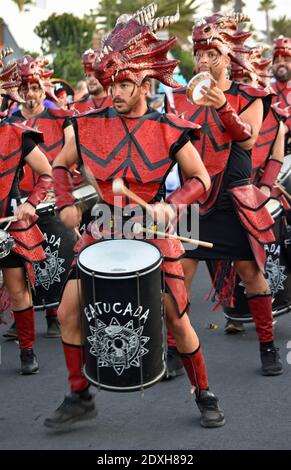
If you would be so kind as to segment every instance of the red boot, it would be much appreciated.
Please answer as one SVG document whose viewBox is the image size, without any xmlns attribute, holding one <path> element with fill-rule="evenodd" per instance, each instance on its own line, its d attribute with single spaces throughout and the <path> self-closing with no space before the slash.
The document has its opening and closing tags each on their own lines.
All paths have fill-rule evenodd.
<svg viewBox="0 0 291 470">
<path fill-rule="evenodd" d="M 36 356 L 33 351 L 33 345 L 35 338 L 34 313 L 34 307 L 32 306 L 25 309 L 18 311 L 13 311 L 16 325 L 17 334 L 19 341 L 21 364 L 21 374 L 26 375 L 34 374 L 39 371 L 39 367 Z"/>
</svg>

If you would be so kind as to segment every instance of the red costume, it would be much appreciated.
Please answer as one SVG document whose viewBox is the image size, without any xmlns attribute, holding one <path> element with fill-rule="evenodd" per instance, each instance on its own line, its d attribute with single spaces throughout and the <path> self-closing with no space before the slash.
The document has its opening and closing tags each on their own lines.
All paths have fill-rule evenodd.
<svg viewBox="0 0 291 470">
<path fill-rule="evenodd" d="M 93 112 L 73 118 L 76 125 L 76 135 L 78 143 L 79 157 L 85 168 L 88 167 L 98 182 L 105 202 L 110 205 L 114 203 L 112 191 L 112 181 L 119 176 L 123 178 L 126 185 L 147 202 L 151 203 L 161 199 L 161 189 L 167 175 L 175 163 L 174 156 L 189 140 L 197 138 L 199 126 L 185 121 L 173 115 L 150 111 L 141 117 L 131 118 L 118 114 L 114 108 L 108 108 L 97 113 Z M 179 19 L 178 13 L 173 17 L 155 18 L 156 4 L 140 9 L 135 15 L 123 15 L 118 21 L 113 31 L 105 40 L 101 54 L 96 61 L 96 76 L 106 90 L 115 81 L 129 80 L 139 87 L 145 78 L 153 77 L 170 86 L 178 86 L 171 76 L 178 61 L 167 59 L 166 54 L 175 41 L 175 37 L 165 41 L 156 37 L 156 31 Z M 183 252 L 182 244 L 177 240 L 158 239 L 150 241 L 159 247 L 164 256 L 162 268 L 166 275 L 167 292 L 172 296 L 179 315 L 183 315 L 188 308 L 188 298 L 184 282 L 183 270 L 179 260 Z M 201 348 L 196 350 L 183 355 L 183 361 L 191 382 L 198 392 L 209 387 Z M 53 169 L 58 210 L 75 203 L 72 194 L 72 183 L 69 171 L 61 166 Z M 64 350 L 69 371 L 69 378 L 72 390 L 77 391 L 86 385 L 80 373 L 76 373 L 76 363 L 80 371 L 81 359 L 81 351 L 65 343 Z M 180 202 L 190 204 L 205 192 L 204 185 L 197 177 L 188 179 L 183 187 L 172 194 L 171 203 L 175 205 Z M 76 251 L 96 241 L 87 231 L 76 245 Z M 129 202 L 122 197 L 122 208 Z"/>
<path fill-rule="evenodd" d="M 283 109 L 287 108 L 291 106 L 291 93 L 290 79 L 284 82 L 277 80 L 272 85 L 273 90 L 277 94 L 277 98 L 280 104 L 280 107 Z M 291 57 L 291 38 L 281 37 L 275 39 L 274 43 L 273 58 L 273 62 L 278 56 L 285 57 Z M 290 138 L 291 128 L 291 117 L 289 111 L 289 116 L 285 123 L 288 128 L 288 138 Z"/>
</svg>

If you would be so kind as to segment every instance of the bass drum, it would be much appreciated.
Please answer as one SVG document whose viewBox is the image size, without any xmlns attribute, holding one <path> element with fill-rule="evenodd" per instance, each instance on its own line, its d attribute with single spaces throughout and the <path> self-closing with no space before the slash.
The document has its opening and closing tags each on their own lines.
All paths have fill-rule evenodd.
<svg viewBox="0 0 291 470">
<path fill-rule="evenodd" d="M 39 217 L 38 225 L 44 236 L 45 240 L 43 245 L 46 255 L 46 260 L 34 264 L 35 282 L 35 292 L 33 295 L 33 302 L 36 309 L 40 309 L 58 306 L 63 286 L 65 282 L 72 262 L 74 257 L 73 249 L 77 239 L 75 231 L 66 227 L 54 212 L 54 205 L 51 203 L 42 203 L 38 205 L 36 212 Z"/>
<path fill-rule="evenodd" d="M 165 356 L 163 348 L 161 296 L 161 276 L 160 267 L 162 260 L 160 252 L 156 247 L 145 241 L 123 239 L 101 241 L 86 248 L 79 254 L 78 261 L 82 290 L 82 317 L 85 357 L 85 367 L 84 372 L 89 382 L 103 389 L 119 392 L 127 392 L 140 390 L 153 385 L 161 379 L 165 372 Z"/>
<path fill-rule="evenodd" d="M 268 209 L 275 221 L 274 230 L 276 241 L 265 246 L 266 254 L 267 255 L 265 276 L 269 284 L 273 297 L 273 302 L 272 307 L 273 313 L 273 317 L 289 312 L 291 309 L 291 266 L 289 265 L 283 243 L 282 235 L 284 231 L 284 226 L 283 209 L 278 200 L 272 198 L 267 204 Z M 253 319 L 249 311 L 244 287 L 238 276 L 234 297 L 234 308 L 224 308 L 225 317 L 233 320 L 246 322 L 253 322 Z"/>
</svg>

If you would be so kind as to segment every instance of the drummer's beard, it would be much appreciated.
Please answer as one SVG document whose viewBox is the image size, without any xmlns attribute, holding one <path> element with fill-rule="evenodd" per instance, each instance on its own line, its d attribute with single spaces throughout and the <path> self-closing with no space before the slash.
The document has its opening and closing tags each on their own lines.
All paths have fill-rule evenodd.
<svg viewBox="0 0 291 470">
<path fill-rule="evenodd" d="M 285 65 L 281 65 L 274 71 L 274 75 L 277 80 L 281 82 L 285 82 L 289 80 L 291 77 L 291 67 L 289 67 Z"/>
</svg>

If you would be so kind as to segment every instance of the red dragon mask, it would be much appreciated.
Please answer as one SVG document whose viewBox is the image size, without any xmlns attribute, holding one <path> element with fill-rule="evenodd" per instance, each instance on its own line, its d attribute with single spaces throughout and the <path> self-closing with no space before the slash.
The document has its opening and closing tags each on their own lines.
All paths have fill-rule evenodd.
<svg viewBox="0 0 291 470">
<path fill-rule="evenodd" d="M 171 24 L 178 22 L 179 18 L 179 8 L 174 16 L 155 17 L 157 6 L 154 2 L 149 5 L 142 8 L 132 15 L 123 15 L 118 19 L 115 27 L 111 33 L 104 39 L 103 46 L 100 55 L 96 58 L 95 65 L 95 75 L 106 90 L 111 85 L 113 81 L 121 81 L 128 80 L 140 86 L 143 80 L 147 77 L 156 79 L 168 86 L 175 87 L 180 86 L 173 78 L 173 72 L 179 61 L 175 60 L 168 60 L 167 53 L 176 41 L 175 37 L 163 40 L 157 37 L 155 33 Z"/>
<path fill-rule="evenodd" d="M 281 56 L 290 57 L 291 55 L 291 38 L 283 37 L 284 36 L 280 36 L 274 40 L 273 59 L 274 60 L 277 56 Z"/>
<path fill-rule="evenodd" d="M 0 94 L 6 96 L 12 100 L 21 103 L 25 101 L 18 95 L 18 88 L 21 83 L 21 78 L 18 70 L 16 61 L 12 62 L 5 67 L 4 66 L 3 59 L 14 52 L 12 49 L 7 48 L 0 50 L 0 67 L 2 67 L 2 71 L 0 73 Z"/>
<path fill-rule="evenodd" d="M 229 55 L 232 61 L 240 63 L 240 58 L 233 51 L 232 49 L 242 47 L 246 39 L 247 39 L 251 36 L 252 32 L 246 32 L 238 31 L 237 25 L 242 22 L 250 21 L 249 17 L 240 13 L 234 13 L 231 15 L 225 15 L 221 13 L 216 13 L 211 16 L 201 19 L 194 25 L 192 30 L 193 50 L 195 55 L 197 50 L 214 48 L 224 55 Z"/>
</svg>

